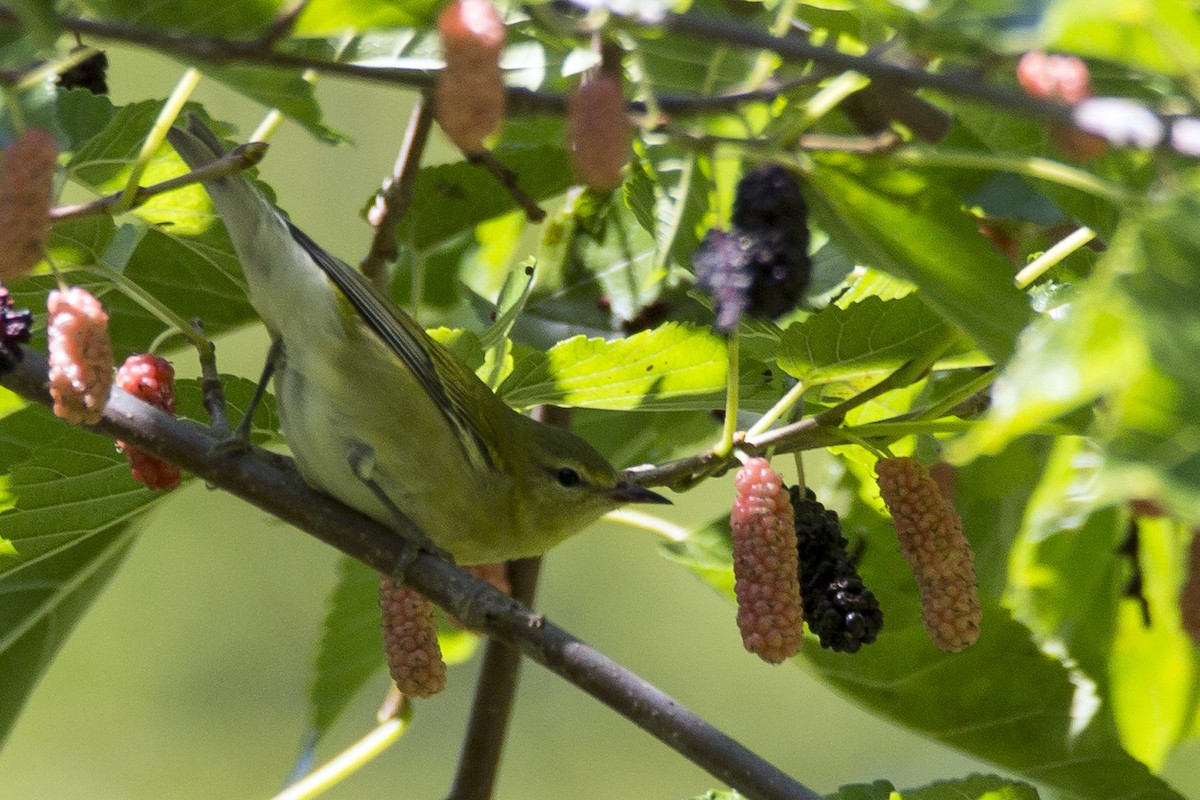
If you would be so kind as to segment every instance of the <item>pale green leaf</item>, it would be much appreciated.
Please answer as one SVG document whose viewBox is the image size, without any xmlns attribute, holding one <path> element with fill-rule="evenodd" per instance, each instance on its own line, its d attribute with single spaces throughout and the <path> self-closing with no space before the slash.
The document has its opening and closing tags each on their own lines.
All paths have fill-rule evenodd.
<svg viewBox="0 0 1200 800">
<path fill-rule="evenodd" d="M 885 301 L 877 297 L 869 297 L 844 309 L 836 305 L 829 306 L 800 323 L 793 323 L 784 332 L 779 355 L 779 366 L 793 376 L 809 385 L 836 380 L 852 381 L 889 372 L 911 359 L 919 357 L 945 344 L 956 332 L 912 293 L 900 299 Z"/>
<path fill-rule="evenodd" d="M 501 387 L 500 396 L 515 408 L 526 408 L 545 403 L 558 405 L 625 410 L 654 405 L 677 398 L 714 393 L 724 389 L 727 372 L 725 343 L 706 329 L 669 322 L 658 328 L 613 341 L 577 336 L 559 343 L 541 358 L 530 358 L 520 363 Z"/>
<path fill-rule="evenodd" d="M 1094 56 L 1169 74 L 1185 73 L 1200 68 L 1200 20 L 1193 5 L 1183 0 L 1055 0 L 1047 9 L 1044 29 L 1047 45 L 1057 50 Z"/>
<path fill-rule="evenodd" d="M 406 0 L 400 3 L 393 0 L 356 0 L 349 2 L 342 0 L 311 0 L 305 6 L 297 22 L 295 32 L 297 36 L 319 36 L 392 28 L 413 27 L 431 23 L 434 12 L 443 4 L 438 0 Z"/>
</svg>

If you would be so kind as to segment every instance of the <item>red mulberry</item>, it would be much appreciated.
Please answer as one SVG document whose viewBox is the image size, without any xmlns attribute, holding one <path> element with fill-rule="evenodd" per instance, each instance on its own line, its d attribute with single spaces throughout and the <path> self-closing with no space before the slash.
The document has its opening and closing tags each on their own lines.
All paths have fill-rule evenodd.
<svg viewBox="0 0 1200 800">
<path fill-rule="evenodd" d="M 575 172 L 590 188 L 600 191 L 609 191 L 621 186 L 623 179 L 622 172 L 632 153 L 632 132 L 626 117 L 626 108 L 619 75 L 608 71 L 600 71 L 580 84 L 569 94 L 567 106 L 567 131 L 572 165 Z"/>
<path fill-rule="evenodd" d="M 174 370 L 170 363 L 164 359 L 150 354 L 136 354 L 129 357 L 118 370 L 116 379 L 119 387 L 147 403 L 171 414 L 175 413 Z M 182 479 L 179 467 L 119 441 L 117 447 L 125 453 L 130 464 L 133 477 L 151 489 L 168 490 L 177 487 Z"/>
<path fill-rule="evenodd" d="M 778 165 L 766 165 L 746 174 L 739 183 L 735 197 L 732 231 L 710 230 L 693 258 L 697 286 L 713 297 L 716 311 L 715 330 L 728 334 L 734 330 L 744 316 L 774 319 L 796 308 L 803 298 L 809 282 L 811 267 L 808 255 L 809 235 L 807 224 L 807 208 L 795 176 L 788 168 Z"/>
<path fill-rule="evenodd" d="M 903 554 L 913 570 L 921 596 L 922 614 L 926 629 L 937 648 L 949 652 L 962 651 L 978 639 L 981 614 L 972 548 L 963 533 L 961 519 L 950 500 L 945 497 L 926 468 L 912 458 L 879 459 L 876 467 L 881 495 L 890 511 Z"/>
<path fill-rule="evenodd" d="M 883 616 L 874 594 L 865 587 L 850 558 L 837 514 L 824 508 L 810 488 L 801 497 L 798 486 L 788 489 L 794 509 L 794 521 L 798 546 L 801 592 L 806 620 L 812 633 L 818 637 L 822 646 L 838 652 L 856 653 L 862 645 L 874 643 L 882 628 Z"/>
<path fill-rule="evenodd" d="M 397 585 L 389 576 L 381 575 L 380 592 L 385 653 L 391 677 L 401 692 L 412 697 L 428 697 L 443 690 L 446 682 L 446 668 L 442 658 L 433 615 L 434 605 L 422 595 L 402 585 Z"/>
<path fill-rule="evenodd" d="M 504 119 L 506 98 L 503 76 L 499 61 L 506 38 L 506 29 L 503 21 L 489 0 L 455 0 L 441 14 L 438 24 L 446 66 L 438 75 L 436 86 L 436 118 L 448 137 L 465 153 L 477 153 L 484 149 L 483 141 L 500 127 Z"/>
<path fill-rule="evenodd" d="M 796 653 L 801 646 L 803 633 L 803 610 L 800 593 L 794 515 L 787 488 L 765 458 L 753 458 L 736 475 L 737 496 L 731 517 L 735 587 L 738 604 L 737 620 L 745 648 L 770 663 L 779 663 Z"/>
<path fill-rule="evenodd" d="M 72 287 L 66 291 L 52 290 L 46 302 L 50 317 L 47 328 L 49 356 L 49 387 L 54 403 L 54 413 L 69 422 L 94 424 L 101 419 L 113 381 L 113 356 L 108 330 L 108 317 L 98 300 L 82 287 Z"/>
<path fill-rule="evenodd" d="M 25 276 L 41 259 L 45 250 L 49 231 L 49 210 L 57 161 L 57 149 L 53 137 L 45 131 L 30 128 L 5 149 L 0 167 L 0 280 L 11 281 Z"/>
</svg>

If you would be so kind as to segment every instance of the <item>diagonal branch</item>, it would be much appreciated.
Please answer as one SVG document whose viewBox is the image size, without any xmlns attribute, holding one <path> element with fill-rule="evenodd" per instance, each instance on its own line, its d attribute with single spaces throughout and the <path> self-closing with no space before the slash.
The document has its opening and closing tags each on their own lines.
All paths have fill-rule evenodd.
<svg viewBox="0 0 1200 800">
<path fill-rule="evenodd" d="M 255 447 L 245 453 L 221 447 L 219 436 L 199 424 L 174 418 L 114 387 L 102 421 L 89 429 L 111 438 L 119 439 L 174 463 L 198 477 L 256 505 L 378 571 L 394 575 L 399 565 L 412 562 L 405 574 L 407 584 L 426 595 L 464 623 L 510 645 L 603 702 L 718 778 L 755 800 L 820 800 L 821 795 L 801 784 L 708 723 L 647 682 L 510 597 L 428 553 L 413 556 L 403 536 L 307 486 L 289 460 L 269 457 Z M 49 405 L 46 358 L 43 353 L 26 352 L 23 361 L 0 379 L 0 384 L 29 400 Z"/>
</svg>

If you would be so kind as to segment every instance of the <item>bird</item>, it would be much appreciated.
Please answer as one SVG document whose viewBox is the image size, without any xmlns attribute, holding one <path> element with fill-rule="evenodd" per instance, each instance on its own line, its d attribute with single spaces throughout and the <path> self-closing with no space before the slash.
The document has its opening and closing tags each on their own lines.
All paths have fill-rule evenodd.
<svg viewBox="0 0 1200 800">
<path fill-rule="evenodd" d="M 622 503 L 669 503 L 665 497 L 625 479 L 593 446 L 567 430 L 536 421 L 511 409 L 465 365 L 349 265 L 324 250 L 277 209 L 243 172 L 203 180 L 245 273 L 249 300 L 261 318 L 272 340 L 275 399 L 282 432 L 306 483 L 396 530 L 412 522 L 424 535 L 416 542 L 465 566 L 540 555 Z M 184 127 L 172 127 L 167 140 L 193 171 L 224 157 L 225 147 L 205 123 L 192 114 Z"/>
</svg>

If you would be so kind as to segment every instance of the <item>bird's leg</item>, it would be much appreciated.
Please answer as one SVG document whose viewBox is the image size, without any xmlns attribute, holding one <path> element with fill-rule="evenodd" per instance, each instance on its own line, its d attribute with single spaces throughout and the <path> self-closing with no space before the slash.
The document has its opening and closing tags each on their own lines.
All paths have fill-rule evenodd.
<svg viewBox="0 0 1200 800">
<path fill-rule="evenodd" d="M 239 453 L 249 451 L 251 444 L 250 440 L 254 414 L 264 398 L 267 387 L 282 358 L 283 350 L 282 339 L 274 338 L 268 351 L 261 375 L 249 404 L 236 429 L 231 432 L 227 438 L 217 444 L 216 448 L 221 451 Z"/>
<path fill-rule="evenodd" d="M 347 460 L 356 478 L 364 484 L 388 510 L 396 522 L 395 530 L 413 547 L 408 549 L 408 554 L 399 566 L 399 576 L 403 577 L 421 551 L 427 552 L 454 565 L 453 556 L 432 542 L 421 530 L 387 495 L 374 479 L 372 474 L 375 466 L 375 452 L 369 445 L 360 442 L 352 446 Z"/>
</svg>

